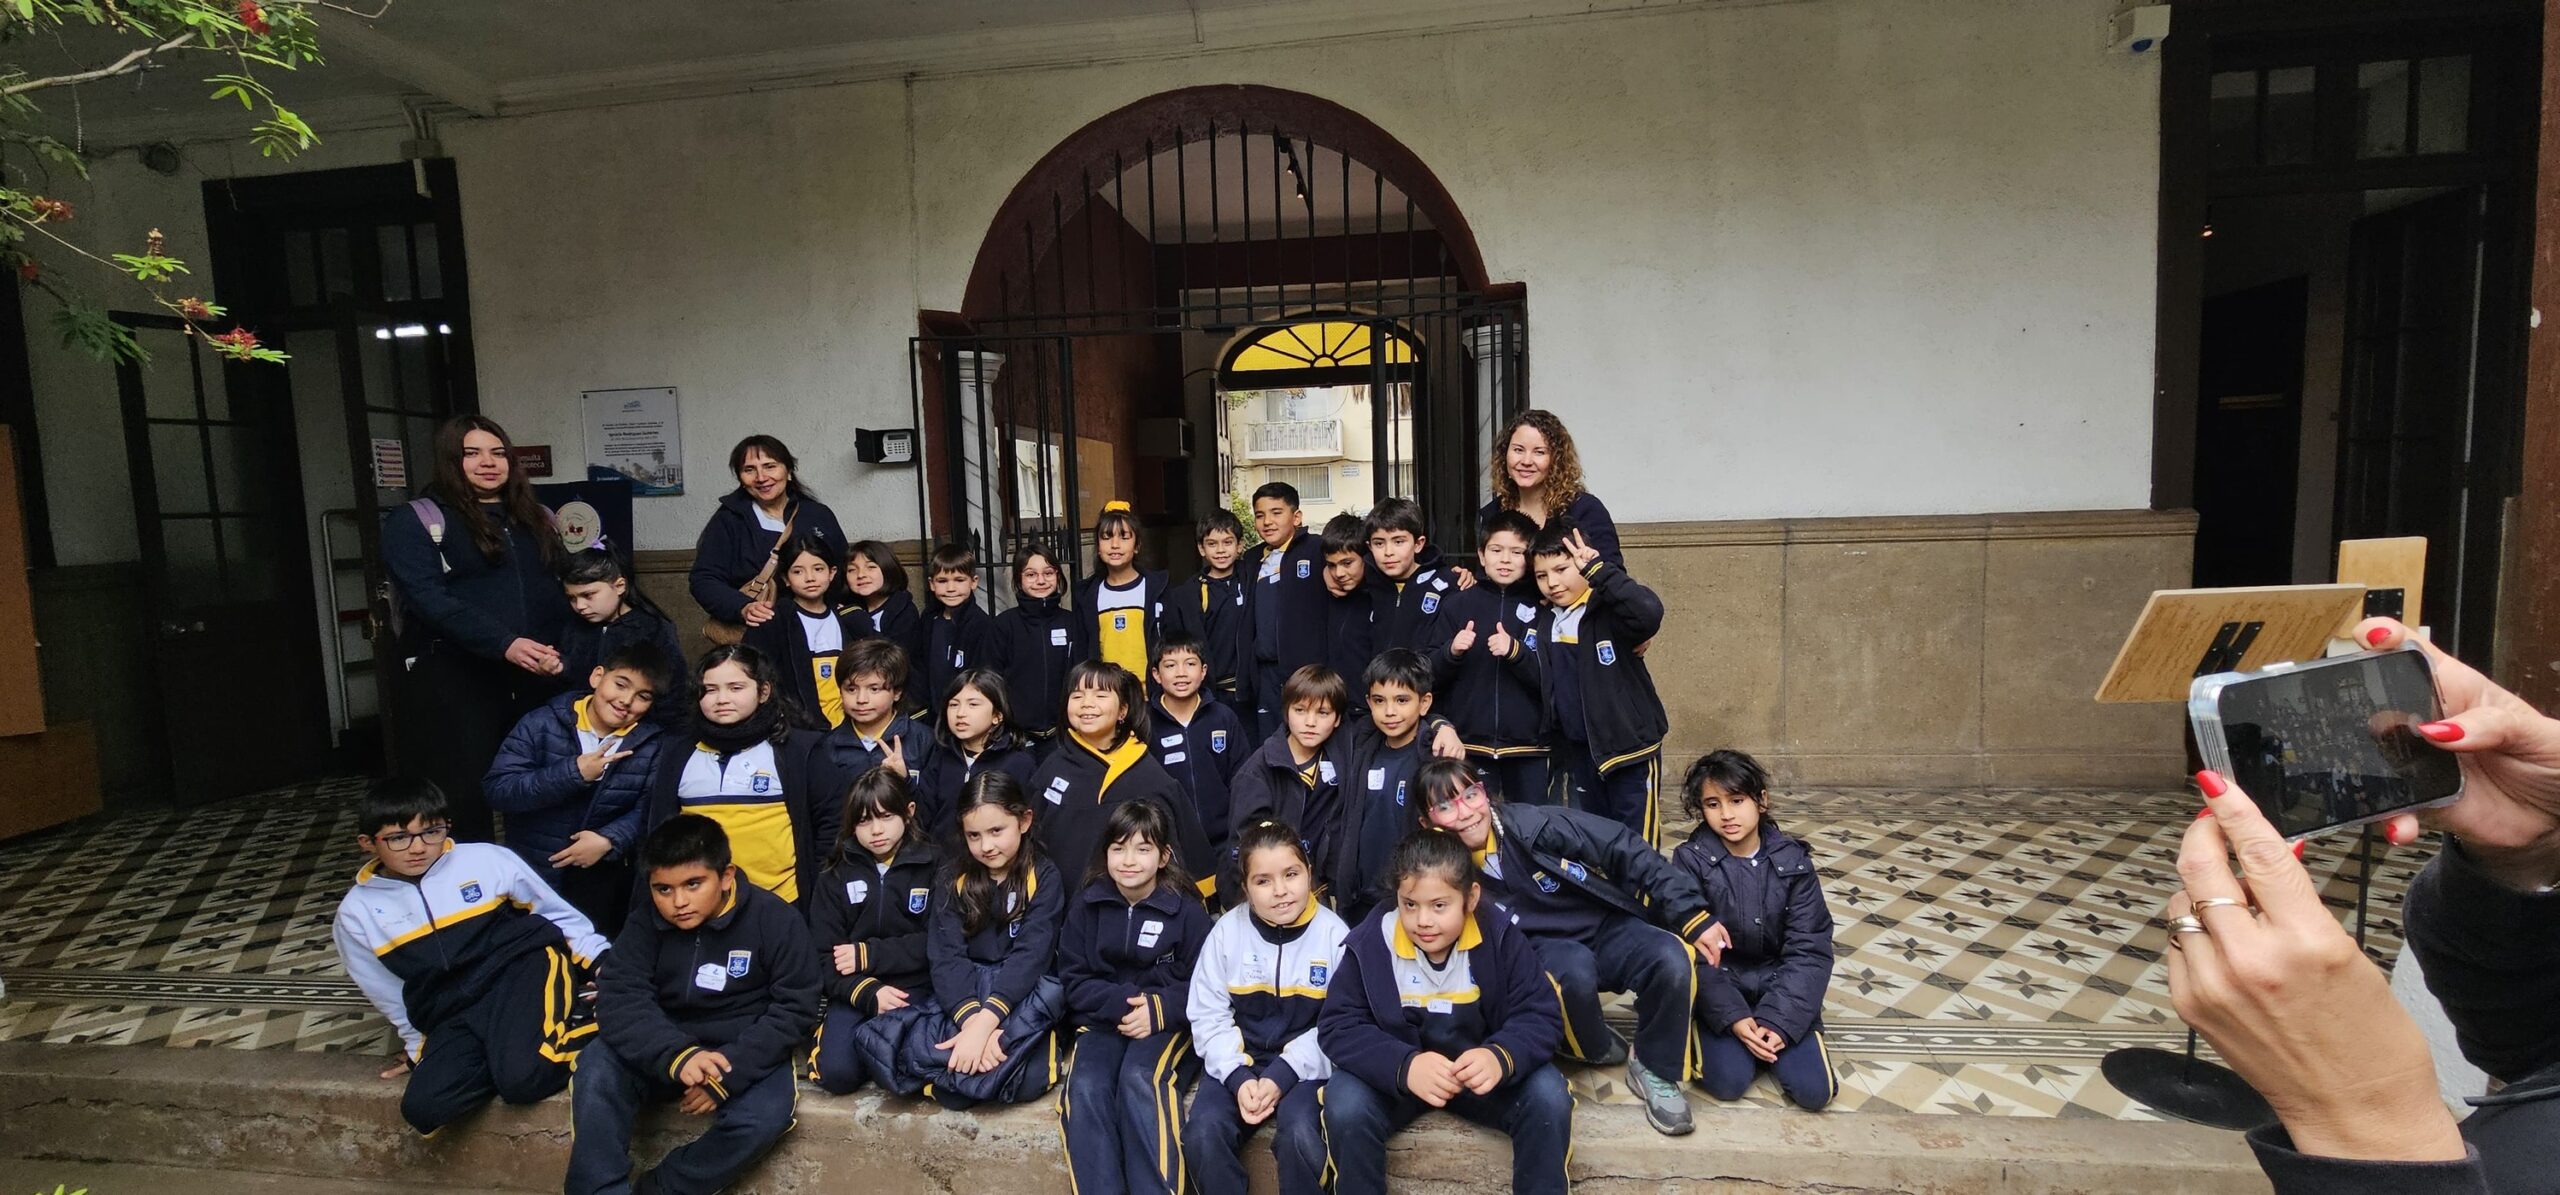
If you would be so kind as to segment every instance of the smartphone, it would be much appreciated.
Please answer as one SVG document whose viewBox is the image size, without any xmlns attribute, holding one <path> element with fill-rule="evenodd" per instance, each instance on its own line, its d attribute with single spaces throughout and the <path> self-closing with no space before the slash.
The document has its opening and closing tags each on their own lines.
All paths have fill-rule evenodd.
<svg viewBox="0 0 2560 1195">
<path fill-rule="evenodd" d="M 2405 810 L 2445 805 L 2461 796 L 2463 780 L 2457 758 L 2419 735 L 2415 727 L 2442 717 L 2431 666 L 2423 650 L 2411 647 L 2271 666 L 2256 672 L 2201 675 L 2190 686 L 2189 715 L 2205 764 L 2242 787 L 2286 838 L 2297 839 L 2380 820 Z"/>
</svg>

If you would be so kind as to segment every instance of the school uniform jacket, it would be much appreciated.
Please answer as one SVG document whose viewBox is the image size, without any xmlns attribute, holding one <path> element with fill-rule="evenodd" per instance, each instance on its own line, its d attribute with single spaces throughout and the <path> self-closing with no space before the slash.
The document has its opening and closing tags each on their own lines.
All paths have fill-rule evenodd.
<svg viewBox="0 0 2560 1195">
<path fill-rule="evenodd" d="M 1487 1031 L 1480 1045 L 1490 1050 L 1502 1065 L 1498 1087 L 1508 1087 L 1550 1062 L 1562 1035 L 1561 1007 L 1530 941 L 1500 918 L 1470 917 L 1453 952 L 1452 965 L 1463 955 L 1468 983 L 1451 991 L 1400 990 L 1396 959 L 1413 960 L 1418 954 L 1390 907 L 1363 921 L 1349 932 L 1343 963 L 1328 991 L 1319 1022 L 1319 1043 L 1336 1068 L 1381 1092 L 1405 1092 L 1409 1063 L 1423 1049 L 1420 1032 L 1408 1019 L 1408 1009 L 1425 1009 L 1437 1001 L 1478 1004 Z"/>
<path fill-rule="evenodd" d="M 1602 774 L 1656 757 L 1667 734 L 1667 716 L 1643 659 L 1634 649 L 1653 638 L 1662 627 L 1663 607 L 1658 595 L 1618 568 L 1596 559 L 1584 571 L 1592 586 L 1580 601 L 1585 607 L 1578 630 L 1569 637 L 1571 665 L 1576 668 L 1584 716 L 1579 735 Z M 1555 650 L 1558 609 L 1545 607 L 1522 647 L 1535 655 L 1529 663 L 1541 672 L 1544 729 L 1551 735 L 1563 733 L 1552 686 L 1543 676 L 1544 669 L 1563 666 L 1566 657 Z"/>
<path fill-rule="evenodd" d="M 774 895 L 741 880 L 722 909 L 692 930 L 680 930 L 659 915 L 652 902 L 635 910 L 599 973 L 597 1015 L 604 1042 L 631 1065 L 673 1083 L 685 1060 L 705 1049 L 718 1051 L 731 1063 L 729 1073 L 705 1085 L 717 1101 L 724 1102 L 785 1064 L 819 1020 L 821 985 L 808 931 L 799 912 Z"/>
<path fill-rule="evenodd" d="M 1023 895 L 1012 910 L 1000 912 L 972 934 L 963 925 L 957 896 L 970 884 L 987 882 L 972 875 L 973 866 L 952 876 L 929 903 L 927 948 L 934 996 L 955 1027 L 984 1006 L 1008 1018 L 1051 972 L 1066 896 L 1057 870 L 1046 857 L 1033 856 Z M 977 994 L 977 968 L 991 965 L 998 969 L 983 1002 Z"/>
<path fill-rule="evenodd" d="M 1321 886 L 1328 879 L 1340 822 L 1341 765 L 1322 749 L 1306 766 L 1297 764 L 1290 746 L 1290 734 L 1285 727 L 1273 733 L 1241 765 L 1233 778 L 1230 802 L 1231 827 L 1242 827 L 1267 818 L 1296 829 L 1312 866 L 1314 881 Z M 1344 737 L 1337 729 L 1335 739 Z"/>
<path fill-rule="evenodd" d="M 493 514 L 502 523 L 507 547 L 495 560 L 481 554 L 458 510 L 437 498 L 443 529 L 440 545 L 417 516 L 403 506 L 382 521 L 381 559 L 406 611 L 400 653 L 413 658 L 446 648 L 502 663 L 508 646 L 518 637 L 548 643 L 573 615 L 549 559 L 543 553 L 542 540 L 554 534 L 550 528 L 528 528 Z"/>
<path fill-rule="evenodd" d="M 1319 661 L 1342 677 L 1350 697 L 1351 709 L 1345 713 L 1345 724 L 1366 721 L 1366 700 L 1362 677 L 1381 645 L 1377 632 L 1377 613 L 1381 599 L 1379 590 L 1366 584 L 1341 597 L 1327 596 L 1324 618 L 1326 645 Z"/>
<path fill-rule="evenodd" d="M 788 597 L 777 603 L 774 616 L 762 624 L 745 629 L 743 642 L 771 660 L 781 678 L 780 687 L 792 696 L 805 725 L 823 729 L 839 724 L 843 717 L 841 664 L 843 652 L 859 639 L 872 635 L 869 618 L 855 606 L 834 607 L 828 617 L 836 623 L 839 646 L 822 654 L 812 649 L 803 612 Z"/>
<path fill-rule="evenodd" d="M 1022 598 L 1016 606 L 997 615 L 990 650 L 991 665 L 1004 676 L 1010 701 L 1011 725 L 1032 734 L 1046 737 L 1057 725 L 1063 709 L 1065 673 L 1072 664 L 1091 655 L 1092 622 L 1065 609 L 1057 593 L 1044 598 Z"/>
<path fill-rule="evenodd" d="M 1112 1033 L 1130 1009 L 1129 999 L 1144 997 L 1154 1033 L 1188 1025 L 1187 997 L 1195 963 L 1212 923 L 1196 895 L 1160 883 L 1145 899 L 1133 904 L 1123 899 L 1114 883 L 1107 877 L 1087 885 L 1068 905 L 1060 937 L 1058 965 L 1072 1024 Z"/>
<path fill-rule="evenodd" d="M 808 914 L 824 993 L 830 1001 L 845 1003 L 867 1016 L 877 1012 L 879 992 L 885 984 L 921 998 L 931 980 L 926 951 L 928 911 L 942 855 L 930 841 L 903 841 L 885 872 L 868 856 L 842 861 L 829 868 L 817 885 Z M 835 966 L 834 947 L 847 944 L 857 947 L 857 966 L 850 975 Z"/>
<path fill-rule="evenodd" d="M 1402 646 L 1427 655 L 1440 635 L 1439 623 L 1451 597 L 1461 592 L 1445 566 L 1439 548 L 1427 545 L 1417 558 L 1415 574 L 1401 583 L 1388 578 L 1371 562 L 1367 568 L 1364 584 L 1374 592 L 1376 605 L 1374 644 L 1376 652 Z"/>
<path fill-rule="evenodd" d="M 1250 576 L 1240 563 L 1225 577 L 1211 577 L 1205 570 L 1172 587 L 1168 604 L 1168 621 L 1203 642 L 1210 688 L 1226 693 L 1235 693 L 1247 686 L 1253 674 L 1254 654 L 1251 613 L 1247 606 Z"/>
<path fill-rule="evenodd" d="M 1204 693 L 1188 725 L 1177 721 L 1165 710 L 1161 697 L 1150 704 L 1150 754 L 1171 774 L 1188 794 L 1210 847 L 1221 858 L 1231 837 L 1231 787 L 1234 778 L 1252 749 L 1237 713 Z"/>
<path fill-rule="evenodd" d="M 379 874 L 378 863 L 367 861 L 339 905 L 332 937 L 349 976 L 397 1030 L 409 1058 L 417 1058 L 426 1037 L 483 998 L 517 958 L 563 944 L 580 965 L 592 965 L 611 945 L 583 915 L 553 892 L 515 852 L 496 844 L 450 842 L 415 883 Z M 580 1034 L 563 1026 L 546 1040 L 572 1040 Z"/>
<path fill-rule="evenodd" d="M 955 746 L 939 740 L 923 765 L 910 767 L 911 791 L 917 804 L 919 823 L 930 833 L 940 838 L 955 838 L 958 832 L 956 812 L 960 796 L 970 777 L 990 768 L 1011 774 L 1027 793 L 1038 763 L 1029 751 L 1015 745 L 1009 732 L 1000 728 L 993 734 L 978 757 L 967 757 Z"/>
<path fill-rule="evenodd" d="M 1339 969 L 1347 931 L 1339 916 L 1310 898 L 1298 922 L 1288 926 L 1266 925 L 1245 905 L 1227 911 L 1209 931 L 1191 976 L 1188 1014 L 1205 1074 L 1232 1094 L 1254 1078 L 1272 1079 L 1283 1096 L 1299 1081 L 1320 1082 L 1331 1076 L 1332 1064 L 1318 1044 L 1317 1023 L 1330 982 Z"/>
<path fill-rule="evenodd" d="M 1673 863 L 1698 881 L 1732 938 L 1717 967 L 1701 966 L 1700 1005 L 1712 1028 L 1721 1033 L 1746 1016 L 1780 1032 L 1790 1044 L 1802 1041 L 1819 1021 L 1833 963 L 1833 926 L 1810 851 L 1803 842 L 1764 821 L 1757 861 L 1734 858 L 1721 838 L 1703 825 L 1673 852 Z"/>
<path fill-rule="evenodd" d="M 1453 591 L 1444 600 L 1427 652 L 1440 692 L 1433 710 L 1452 720 L 1471 754 L 1490 757 L 1546 753 L 1540 730 L 1544 709 L 1534 666 L 1522 667 L 1523 641 L 1537 621 L 1542 599 L 1534 585 L 1525 579 L 1504 587 L 1486 580 L 1469 589 Z M 1465 655 L 1451 655 L 1450 646 L 1457 634 L 1472 623 L 1477 637 Z M 1508 656 L 1496 657 L 1489 646 L 1497 628 L 1507 631 L 1513 649 Z"/>
<path fill-rule="evenodd" d="M 921 708 L 927 711 L 926 722 L 939 724 L 946 689 L 956 675 L 965 668 L 992 666 L 996 629 L 993 617 L 972 598 L 946 613 L 938 610 L 923 617 L 919 638 L 925 649 L 910 669 L 921 674 L 924 697 Z"/>
<path fill-rule="evenodd" d="M 924 636 L 923 618 L 912 595 L 903 589 L 889 592 L 878 609 L 865 609 L 858 600 L 852 604 L 849 612 L 858 639 L 885 638 L 897 643 L 906 654 L 910 666 L 899 709 L 908 713 L 920 712 L 927 707 L 929 700 L 925 693 L 925 670 L 923 665 L 928 649 Z"/>
<path fill-rule="evenodd" d="M 1275 668 L 1283 678 L 1306 665 L 1327 662 L 1328 628 L 1327 613 L 1332 599 L 1324 581 L 1321 536 L 1303 527 L 1280 551 L 1280 566 L 1265 576 L 1263 563 L 1274 551 L 1266 544 L 1257 545 L 1238 560 L 1237 571 L 1248 587 L 1247 607 L 1257 662 Z"/>
<path fill-rule="evenodd" d="M 693 564 L 688 579 L 691 596 L 709 614 L 724 621 L 738 622 L 748 601 L 739 588 L 755 577 L 780 545 L 785 532 L 764 529 L 757 520 L 753 501 L 742 487 L 720 497 L 717 508 L 698 537 Z M 842 552 L 849 544 L 834 512 L 822 502 L 805 498 L 787 505 L 785 518 L 790 535 L 814 535 Z"/>
<path fill-rule="evenodd" d="M 1489 896 L 1514 880 L 1534 884 L 1544 893 L 1567 887 L 1614 911 L 1660 926 L 1689 942 L 1719 922 L 1719 915 L 1691 873 L 1675 866 L 1640 835 L 1612 818 L 1566 807 L 1503 803 L 1494 808 L 1494 840 L 1507 879 L 1487 883 Z"/>
<path fill-rule="evenodd" d="M 933 730 L 923 722 L 902 713 L 893 715 L 877 740 L 866 743 L 850 720 L 823 735 L 824 751 L 840 775 L 842 784 L 834 793 L 834 800 L 840 806 L 846 787 L 885 759 L 888 745 L 895 740 L 904 761 L 911 791 L 917 796 L 920 814 L 924 813 L 924 792 L 918 780 L 938 767 L 941 748 Z"/>
<path fill-rule="evenodd" d="M 1132 800 L 1153 799 L 1171 815 L 1180 855 L 1204 896 L 1214 892 L 1220 862 L 1210 849 L 1189 796 L 1137 738 L 1131 737 L 1109 752 L 1098 754 L 1067 731 L 1027 787 L 1035 809 L 1033 831 L 1045 856 L 1081 873 L 1090 863 L 1115 806 Z"/>
<path fill-rule="evenodd" d="M 1106 610 L 1101 608 L 1103 579 L 1099 571 L 1078 581 L 1074 593 L 1074 607 L 1090 632 L 1085 659 L 1110 660 L 1114 642 L 1137 645 L 1150 665 L 1167 624 L 1167 595 L 1169 584 L 1165 572 L 1139 569 L 1138 585 L 1140 596 L 1137 607 Z M 1131 670 L 1145 683 L 1148 678 L 1149 668 L 1144 666 Z"/>
<path fill-rule="evenodd" d="M 1560 513 L 1575 528 L 1581 531 L 1586 542 L 1598 553 L 1600 558 L 1614 567 L 1623 568 L 1624 563 L 1620 537 L 1612 516 L 1603 503 L 1594 495 L 1586 492 L 1576 496 Z M 1479 531 L 1502 509 L 1500 499 L 1483 504 L 1478 516 Z"/>
<path fill-rule="evenodd" d="M 1365 719 L 1339 728 L 1326 746 L 1340 780 L 1333 851 L 1329 869 L 1318 874 L 1327 881 L 1336 907 L 1360 909 L 1385 901 L 1380 879 L 1395 844 L 1416 827 L 1421 810 L 1419 801 L 1393 810 L 1372 807 L 1374 802 L 1395 801 L 1393 793 L 1372 790 L 1363 782 L 1386 746 L 1384 735 Z M 1434 714 L 1424 717 L 1409 748 L 1427 762 L 1432 739 L 1447 722 Z"/>
<path fill-rule="evenodd" d="M 788 831 L 796 892 L 788 899 L 804 908 L 814 877 L 821 875 L 826 855 L 837 841 L 843 794 L 851 782 L 824 750 L 823 735 L 800 729 L 772 747 L 779 793 L 685 799 L 678 796 L 684 770 L 695 754 L 719 754 L 689 733 L 669 734 L 661 744 L 642 821 L 645 829 L 653 829 L 681 813 L 701 813 L 723 822 L 744 879 L 759 886 L 775 881 L 773 875 L 757 876 L 744 860 L 755 858 L 758 851 L 781 851 L 778 836 Z M 752 825 L 766 842 L 744 843 L 738 825 Z M 636 875 L 636 902 L 647 901 L 645 872 Z"/>
<path fill-rule="evenodd" d="M 637 604 L 635 591 L 627 599 L 623 615 L 606 624 L 594 624 L 573 616 L 564 623 L 556 645 L 562 660 L 561 677 L 573 687 L 585 686 L 593 670 L 625 645 L 637 642 L 652 642 L 662 651 L 671 675 L 670 686 L 678 691 L 685 687 L 682 678 L 689 671 L 674 623 L 656 610 Z M 664 723 L 680 720 L 689 707 L 679 691 L 657 692 L 649 718 Z"/>
<path fill-rule="evenodd" d="M 592 694 L 561 694 L 523 716 L 502 742 L 482 786 L 489 807 L 506 815 L 506 843 L 529 857 L 546 858 L 562 849 L 579 830 L 594 830 L 612 843 L 614 855 L 627 859 L 634 854 L 640 835 L 642 810 L 664 731 L 645 717 L 621 733 L 619 750 L 631 752 L 627 758 L 607 763 L 597 781 L 587 782 L 578 770 L 577 759 L 583 752 L 580 732 Z"/>
</svg>

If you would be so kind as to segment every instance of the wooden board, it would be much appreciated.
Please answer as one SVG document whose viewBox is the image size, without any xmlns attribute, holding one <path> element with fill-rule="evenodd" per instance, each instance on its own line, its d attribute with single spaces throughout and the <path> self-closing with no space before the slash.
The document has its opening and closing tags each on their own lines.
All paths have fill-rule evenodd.
<svg viewBox="0 0 2560 1195">
<path fill-rule="evenodd" d="M 2154 591 L 2096 693 L 2098 702 L 2185 702 L 2199 663 L 2227 623 L 2262 624 L 2247 651 L 2235 662 L 2216 671 L 2250 671 L 2275 663 L 2319 658 L 2340 617 L 2362 607 L 2364 586 L 2351 584 Z"/>
<path fill-rule="evenodd" d="M 1128 498 L 1119 488 L 1113 444 L 1101 439 L 1080 436 L 1075 439 L 1077 491 L 1073 516 L 1074 529 L 1080 541 L 1089 537 L 1093 524 L 1109 501 Z"/>
<path fill-rule="evenodd" d="M 74 722 L 56 726 L 41 734 L 0 737 L 0 840 L 70 821 L 101 810 L 100 772 L 95 739 L 89 722 Z"/>
<path fill-rule="evenodd" d="M 32 735 L 45 729 L 33 605 L 30 590 L 16 451 L 11 429 L 0 427 L 0 735 Z"/>
<path fill-rule="evenodd" d="M 2340 541 L 2335 581 L 2371 589 L 2399 588 L 2405 592 L 2401 621 L 2412 627 L 2424 625 L 2422 604 L 2428 543 L 2424 536 Z M 2345 623 L 2333 632 L 2338 638 L 2347 638 L 2355 623 L 2363 620 L 2362 604 L 2347 615 Z"/>
</svg>

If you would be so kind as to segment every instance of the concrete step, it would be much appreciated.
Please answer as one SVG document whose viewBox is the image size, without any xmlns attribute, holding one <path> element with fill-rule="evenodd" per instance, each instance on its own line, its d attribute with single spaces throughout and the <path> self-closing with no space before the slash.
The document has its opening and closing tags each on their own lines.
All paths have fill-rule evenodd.
<svg viewBox="0 0 2560 1195">
<path fill-rule="evenodd" d="M 343 1055 L 0 1043 L 0 1156 L 53 1165 L 26 1170 L 45 1184 L 85 1181 L 82 1163 L 299 1176 L 345 1182 L 445 1183 L 482 1189 L 557 1190 L 569 1138 L 566 1098 L 524 1108 L 497 1107 L 426 1140 L 408 1131 L 397 1116 L 398 1084 L 378 1079 L 379 1059 Z M 1791 1111 L 1729 1106 L 1701 1107 L 1697 1134 L 1672 1140 L 1653 1133 L 1633 1107 L 1583 1105 L 1577 1111 L 1572 1159 L 1576 1190 L 1595 1195 L 1795 1191 L 2050 1195 L 2117 1191 L 2264 1192 L 2267 1188 L 2237 1135 L 2185 1124 Z M 1018 1195 L 1069 1191 L 1052 1102 L 962 1113 L 869 1092 L 839 1099 L 803 1087 L 796 1131 L 735 1190 L 744 1193 L 852 1189 L 883 1194 L 1001 1191 Z M 1389 1166 L 1397 1190 L 1430 1193 L 1501 1189 L 1507 1176 L 1507 1143 L 1460 1121 L 1433 1114 L 1396 1139 Z M 699 1129 L 669 1108 L 643 1123 L 642 1149 L 665 1150 Z M 1275 1183 L 1263 1134 L 1251 1159 L 1259 1190 Z"/>
<path fill-rule="evenodd" d="M 223 1195 L 459 1195 L 467 1191 L 529 1192 L 557 1189 L 556 1181 L 547 1187 L 451 1186 L 402 1179 L 398 1181 L 318 1178 L 247 1171 L 219 1171 L 111 1163 L 76 1163 L 0 1158 L 0 1193 L 7 1195 L 53 1195 L 58 1187 L 66 1193 L 85 1191 L 87 1195 L 169 1195 L 180 1192 L 219 1192 Z"/>
</svg>

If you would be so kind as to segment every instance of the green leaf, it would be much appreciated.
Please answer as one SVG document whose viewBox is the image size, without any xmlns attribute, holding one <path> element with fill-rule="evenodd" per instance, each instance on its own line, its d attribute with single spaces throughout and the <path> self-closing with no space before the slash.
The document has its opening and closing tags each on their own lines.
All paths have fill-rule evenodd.
<svg viewBox="0 0 2560 1195">
<path fill-rule="evenodd" d="M 53 314 L 53 322 L 66 347 L 82 352 L 101 362 L 142 364 L 150 361 L 150 354 L 132 335 L 130 331 L 114 321 L 102 310 L 86 304 L 65 305 Z"/>
</svg>

